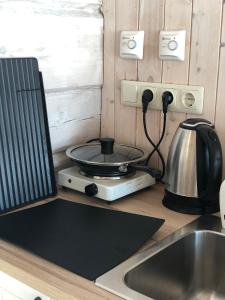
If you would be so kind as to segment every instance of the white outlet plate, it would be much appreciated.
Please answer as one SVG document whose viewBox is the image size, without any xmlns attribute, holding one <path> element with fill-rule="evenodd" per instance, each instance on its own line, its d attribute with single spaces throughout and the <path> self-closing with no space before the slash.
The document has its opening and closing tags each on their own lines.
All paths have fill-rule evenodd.
<svg viewBox="0 0 225 300">
<path fill-rule="evenodd" d="M 144 90 L 148 89 L 152 90 L 153 94 L 153 101 L 149 105 L 149 109 L 158 110 L 162 110 L 162 96 L 163 92 L 168 91 L 172 93 L 174 97 L 173 102 L 168 108 L 169 111 L 182 112 L 194 114 L 203 114 L 204 89 L 202 86 L 182 85 L 171 84 L 157 83 L 152 83 L 135 81 L 131 81 L 121 80 L 121 100 L 122 104 L 130 106 L 138 107 L 142 108 L 142 95 Z"/>
</svg>

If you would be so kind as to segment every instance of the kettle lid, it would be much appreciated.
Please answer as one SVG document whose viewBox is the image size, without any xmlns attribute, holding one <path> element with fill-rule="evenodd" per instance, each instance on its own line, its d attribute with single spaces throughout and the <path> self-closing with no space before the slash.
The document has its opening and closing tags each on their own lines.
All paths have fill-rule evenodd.
<svg viewBox="0 0 225 300">
<path fill-rule="evenodd" d="M 195 130 L 197 126 L 202 125 L 206 125 L 211 127 L 214 128 L 214 125 L 209 121 L 205 119 L 197 118 L 191 118 L 186 120 L 181 123 L 180 123 L 179 127 L 186 129 L 193 130 Z"/>
</svg>

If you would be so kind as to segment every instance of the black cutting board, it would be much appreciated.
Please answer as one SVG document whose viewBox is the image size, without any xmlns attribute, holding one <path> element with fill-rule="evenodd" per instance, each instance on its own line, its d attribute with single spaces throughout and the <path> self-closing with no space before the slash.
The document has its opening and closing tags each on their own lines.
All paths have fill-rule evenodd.
<svg viewBox="0 0 225 300">
<path fill-rule="evenodd" d="M 94 280 L 126 259 L 137 251 L 143 243 L 147 241 L 160 227 L 165 220 L 160 219 L 106 209 L 75 203 L 60 199 L 58 199 L 47 204 L 42 205 L 22 211 L 0 217 L 0 238 L 1 238 L 68 270 L 90 280 Z"/>
</svg>

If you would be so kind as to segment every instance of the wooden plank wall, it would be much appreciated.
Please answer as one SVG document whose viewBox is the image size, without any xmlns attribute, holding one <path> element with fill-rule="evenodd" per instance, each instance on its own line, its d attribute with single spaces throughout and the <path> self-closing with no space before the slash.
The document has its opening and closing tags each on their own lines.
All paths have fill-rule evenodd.
<svg viewBox="0 0 225 300">
<path fill-rule="evenodd" d="M 103 59 L 102 55 L 103 49 L 103 18 L 100 11 L 102 0 L 15 0 L 7 1 L 0 1 L 0 26 L 1 30 L 0 57 L 13 57 L 34 56 L 38 58 L 40 70 L 43 74 L 45 88 L 52 145 L 56 166 L 61 165 L 65 158 L 60 152 L 70 145 L 84 142 L 91 138 L 97 138 L 100 134 L 101 90 L 103 78 Z"/>
<path fill-rule="evenodd" d="M 202 117 L 214 122 L 223 147 L 224 158 L 225 156 L 225 29 L 224 5 L 223 0 L 132 0 L 103 0 L 104 28 L 104 54 L 105 58 L 102 109 L 101 135 L 114 137 L 120 142 L 135 144 L 147 150 L 151 149 L 143 133 L 141 109 L 122 106 L 120 102 L 120 83 L 122 79 L 183 84 L 201 85 L 205 87 L 204 110 Z M 158 54 L 159 31 L 163 29 L 168 30 L 186 30 L 186 53 L 184 62 L 172 61 L 159 61 Z M 145 30 L 144 60 L 140 61 L 124 60 L 119 58 L 119 35 L 121 30 L 138 30 Z M 175 131 L 181 121 L 189 117 L 197 117 L 181 113 L 169 113 L 167 131 L 161 149 L 165 158 L 167 157 L 168 149 Z M 159 112 L 151 111 L 148 115 L 148 125 L 150 133 L 154 140 L 158 140 L 162 124 L 162 117 Z M 154 167 L 158 164 L 158 160 L 155 156 L 151 163 Z"/>
<path fill-rule="evenodd" d="M 222 147 L 224 151 L 223 153 L 224 157 L 224 161 L 225 159 L 225 3 L 224 1 L 223 8 L 222 29 L 222 31 L 220 43 L 220 61 L 219 65 L 218 84 L 217 94 L 216 113 L 214 118 L 215 122 L 215 125 L 221 139 Z M 225 166 L 223 171 L 224 176 L 225 178 Z"/>
</svg>

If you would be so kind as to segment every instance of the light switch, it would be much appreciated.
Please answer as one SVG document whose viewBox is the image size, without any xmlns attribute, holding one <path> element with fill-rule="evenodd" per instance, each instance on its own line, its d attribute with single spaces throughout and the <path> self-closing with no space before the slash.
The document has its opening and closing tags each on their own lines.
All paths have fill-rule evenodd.
<svg viewBox="0 0 225 300">
<path fill-rule="evenodd" d="M 160 59 L 165 60 L 177 60 L 184 61 L 185 55 L 185 43 L 186 31 L 182 30 L 178 31 L 160 31 L 159 42 L 159 55 Z"/>
<path fill-rule="evenodd" d="M 121 58 L 134 59 L 143 59 L 144 36 L 144 31 L 122 31 L 120 37 L 120 56 Z"/>
</svg>

